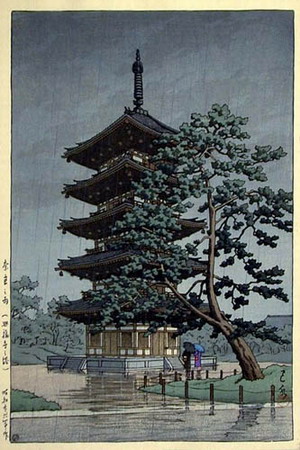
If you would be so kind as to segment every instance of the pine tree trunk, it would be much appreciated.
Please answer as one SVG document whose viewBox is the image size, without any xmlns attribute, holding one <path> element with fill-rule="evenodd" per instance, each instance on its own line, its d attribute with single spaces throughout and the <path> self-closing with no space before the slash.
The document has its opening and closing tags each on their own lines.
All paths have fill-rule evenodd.
<svg viewBox="0 0 300 450">
<path fill-rule="evenodd" d="M 264 378 L 264 376 L 254 355 L 247 343 L 241 337 L 235 338 L 231 338 L 231 335 L 234 330 L 233 326 L 225 319 L 220 309 L 216 295 L 214 286 L 215 270 L 215 257 L 216 235 L 216 209 L 213 205 L 212 195 L 208 192 L 207 197 L 209 213 L 209 234 L 208 259 L 206 286 L 211 316 L 217 323 L 220 330 L 230 344 L 242 370 L 243 377 L 248 380 L 254 380 Z M 208 182 L 206 186 L 210 186 Z"/>
<path fill-rule="evenodd" d="M 253 381 L 257 379 L 261 379 L 265 377 L 264 376 L 258 363 L 252 351 L 249 346 L 244 340 L 244 339 L 240 337 L 230 340 L 228 340 L 237 359 L 242 370 L 243 378 Z"/>
<path fill-rule="evenodd" d="M 250 347 L 245 340 L 241 337 L 231 338 L 232 334 L 234 331 L 234 327 L 223 317 L 220 322 L 219 329 L 226 339 L 231 347 L 238 361 L 242 371 L 243 378 L 247 380 L 253 381 L 257 379 L 261 379 L 265 377 L 264 376 L 258 363 L 253 352 Z"/>
</svg>

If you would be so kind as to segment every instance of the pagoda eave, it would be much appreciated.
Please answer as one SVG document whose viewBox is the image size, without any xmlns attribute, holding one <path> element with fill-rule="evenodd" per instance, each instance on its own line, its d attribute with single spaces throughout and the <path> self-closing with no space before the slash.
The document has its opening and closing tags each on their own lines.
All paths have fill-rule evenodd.
<svg viewBox="0 0 300 450">
<path fill-rule="evenodd" d="M 129 201 L 127 201 L 113 209 L 98 213 L 94 213 L 89 217 L 83 219 L 65 220 L 67 221 L 62 220 L 60 224 L 60 228 L 64 232 L 68 232 L 72 234 L 77 236 L 95 240 L 104 238 L 112 235 L 112 228 L 117 220 L 121 220 L 124 214 L 132 210 L 133 206 Z"/>
<path fill-rule="evenodd" d="M 125 213 L 132 211 L 134 207 L 134 201 L 130 202 L 127 198 L 126 201 L 112 209 L 97 213 L 93 213 L 90 217 L 70 220 L 62 220 L 59 229 L 61 229 L 65 232 L 69 232 L 74 235 L 88 239 L 101 239 L 112 235 L 112 227 L 114 226 L 115 222 L 122 219 Z M 174 232 L 174 239 L 179 239 L 190 236 L 192 234 L 199 231 L 205 227 L 205 222 L 198 222 L 192 219 L 178 219 L 178 222 L 181 227 L 181 229 Z"/>
<path fill-rule="evenodd" d="M 94 205 L 107 201 L 117 195 L 121 195 L 131 190 L 131 183 L 140 180 L 142 173 L 148 168 L 134 161 L 127 157 L 125 157 L 117 164 L 87 180 L 80 181 L 73 185 L 65 185 L 63 192 L 66 197 L 70 196 Z M 176 178 L 170 177 L 168 181 L 171 184 L 176 184 L 177 182 Z"/>
<path fill-rule="evenodd" d="M 112 274 L 120 274 L 123 265 L 129 262 L 135 253 L 132 251 L 116 251 L 110 250 L 112 251 L 99 252 L 71 258 L 67 260 L 60 260 L 58 267 L 55 268 L 56 271 L 65 271 L 82 279 L 87 279 L 91 281 L 99 281 L 107 278 Z M 190 259 L 186 272 L 186 278 L 197 274 L 206 272 L 207 268 L 207 262 Z M 155 266 L 155 261 L 149 265 Z M 185 278 L 185 273 L 182 273 L 183 278 Z M 142 275 L 137 272 L 136 276 Z"/>
<path fill-rule="evenodd" d="M 112 198 L 117 194 L 122 195 L 130 190 L 132 181 L 139 181 L 141 174 L 145 169 L 142 165 L 136 163 L 127 158 L 126 158 L 117 165 L 112 167 L 104 172 L 96 175 L 90 179 L 78 182 L 74 185 L 66 185 L 63 192 L 66 197 L 70 196 L 94 205 L 104 202 Z"/>
<path fill-rule="evenodd" d="M 89 279 L 90 281 L 94 281 L 107 278 L 112 274 L 117 274 L 119 271 L 121 266 L 130 260 L 131 252 L 110 251 L 112 252 L 103 252 L 71 258 L 68 260 L 61 260 L 57 268 L 54 269 L 57 271 L 65 271 L 82 279 Z"/>
<path fill-rule="evenodd" d="M 79 323 L 92 324 L 96 324 L 103 316 L 103 309 L 97 300 L 86 299 L 84 298 L 70 302 L 70 304 L 61 306 L 57 312 L 61 315 L 67 318 L 75 321 Z M 136 322 L 147 323 L 152 320 L 159 319 L 160 315 L 165 313 L 165 308 L 155 308 L 157 309 L 137 314 L 135 318 Z M 191 312 L 182 307 L 178 313 L 177 319 L 188 319 Z M 202 312 L 208 315 L 210 314 L 209 304 L 204 304 L 197 308 Z M 174 320 L 175 318 L 176 311 L 174 314 Z"/>
</svg>

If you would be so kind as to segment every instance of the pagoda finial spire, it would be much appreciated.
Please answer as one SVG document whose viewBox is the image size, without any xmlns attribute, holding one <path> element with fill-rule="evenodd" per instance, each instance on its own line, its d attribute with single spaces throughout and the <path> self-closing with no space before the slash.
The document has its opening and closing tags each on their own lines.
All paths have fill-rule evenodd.
<svg viewBox="0 0 300 450">
<path fill-rule="evenodd" d="M 134 74 L 134 98 L 133 102 L 135 106 L 135 110 L 140 109 L 143 104 L 143 81 L 142 77 L 143 69 L 143 65 L 140 58 L 140 52 L 138 48 L 136 51 L 136 59 L 132 67 L 132 71 Z"/>
</svg>

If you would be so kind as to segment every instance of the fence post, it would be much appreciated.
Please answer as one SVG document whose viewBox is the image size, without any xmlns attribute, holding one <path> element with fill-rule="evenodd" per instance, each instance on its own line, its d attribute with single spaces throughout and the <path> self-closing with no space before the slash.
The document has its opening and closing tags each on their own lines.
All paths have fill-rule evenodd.
<svg viewBox="0 0 300 450">
<path fill-rule="evenodd" d="M 212 382 L 210 385 L 210 408 L 209 415 L 214 415 L 215 413 L 214 395 L 214 385 Z"/>
<path fill-rule="evenodd" d="M 178 373 L 179 372 L 175 371 L 174 376 L 174 381 L 178 381 Z"/>
<path fill-rule="evenodd" d="M 163 377 L 162 379 L 162 374 L 160 371 L 159 376 L 159 384 L 162 384 L 162 381 Z"/>
<path fill-rule="evenodd" d="M 148 382 L 147 384 L 148 379 L 147 381 L 147 375 L 144 375 L 144 388 L 147 387 L 147 386 Z"/>
<path fill-rule="evenodd" d="M 233 374 L 233 375 L 237 375 L 237 369 L 234 369 Z"/>
<path fill-rule="evenodd" d="M 189 398 L 189 388 L 188 379 L 186 379 L 185 382 L 185 398 Z"/>
<path fill-rule="evenodd" d="M 213 370 L 217 370 L 217 361 L 216 357 L 213 357 Z"/>
<path fill-rule="evenodd" d="M 223 379 L 223 370 L 220 370 L 220 379 Z"/>
<path fill-rule="evenodd" d="M 243 405 L 244 400 L 243 395 L 243 387 L 241 384 L 239 387 L 239 405 Z"/>
<path fill-rule="evenodd" d="M 209 377 L 209 370 L 206 370 L 206 379 L 210 378 Z"/>
<path fill-rule="evenodd" d="M 161 383 L 162 389 L 162 395 L 165 396 L 165 394 L 166 380 L 164 379 L 163 378 Z"/>
<path fill-rule="evenodd" d="M 214 405 L 214 385 L 212 382 L 210 385 L 210 404 L 213 405 Z"/>
<path fill-rule="evenodd" d="M 270 389 L 271 391 L 271 405 L 274 405 L 275 401 L 275 385 L 271 385 Z"/>
<path fill-rule="evenodd" d="M 194 380 L 194 370 L 192 370 L 191 373 L 191 379 Z"/>
</svg>

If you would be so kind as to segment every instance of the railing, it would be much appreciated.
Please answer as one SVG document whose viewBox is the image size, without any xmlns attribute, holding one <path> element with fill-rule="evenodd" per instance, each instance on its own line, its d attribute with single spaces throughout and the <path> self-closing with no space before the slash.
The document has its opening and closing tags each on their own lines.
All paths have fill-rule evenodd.
<svg viewBox="0 0 300 450">
<path fill-rule="evenodd" d="M 127 374 L 131 372 L 146 371 L 151 371 L 159 369 L 161 370 L 163 363 L 163 357 L 152 358 L 148 359 L 148 358 L 143 359 L 138 356 L 130 356 L 130 358 L 118 359 L 120 358 L 110 358 L 90 356 L 86 361 L 86 365 L 87 373 L 94 373 L 101 374 L 105 372 L 112 372 Z"/>
<path fill-rule="evenodd" d="M 99 174 L 104 172 L 114 166 L 119 162 L 126 157 L 130 158 L 132 161 L 136 162 L 146 168 L 149 168 L 153 170 L 155 169 L 155 165 L 150 162 L 148 156 L 142 153 L 138 152 L 134 150 L 128 150 L 120 155 L 112 158 L 109 160 L 99 168 L 98 173 L 93 176 L 97 176 Z"/>
<path fill-rule="evenodd" d="M 98 209 L 97 213 L 104 212 L 112 209 L 122 204 L 127 201 L 132 201 L 133 204 L 134 191 L 130 191 L 121 195 L 102 203 L 98 205 L 97 209 Z"/>
<path fill-rule="evenodd" d="M 62 356 L 47 356 L 47 369 L 50 370 L 57 369 L 61 369 L 66 359 L 66 357 Z"/>
<path fill-rule="evenodd" d="M 142 199 L 134 195 L 134 191 L 130 191 L 115 197 L 114 198 L 101 203 L 97 207 L 97 211 L 90 213 L 91 216 L 114 209 L 116 207 L 126 202 L 130 202 L 134 206 L 138 205 L 141 206 L 145 203 L 149 203 L 149 202 Z M 167 205 L 169 203 L 165 200 L 160 199 L 156 201 L 151 201 L 150 203 L 155 204 L 163 204 Z M 174 218 L 180 218 L 180 213 L 174 211 Z"/>
<path fill-rule="evenodd" d="M 85 368 L 86 361 L 86 357 L 76 356 L 48 356 L 47 359 L 47 369 L 48 371 L 53 370 L 62 370 L 67 369 L 75 371 L 80 372 Z"/>
</svg>

